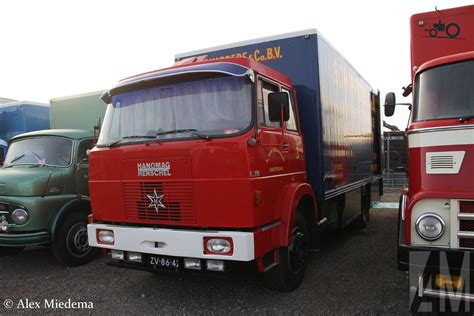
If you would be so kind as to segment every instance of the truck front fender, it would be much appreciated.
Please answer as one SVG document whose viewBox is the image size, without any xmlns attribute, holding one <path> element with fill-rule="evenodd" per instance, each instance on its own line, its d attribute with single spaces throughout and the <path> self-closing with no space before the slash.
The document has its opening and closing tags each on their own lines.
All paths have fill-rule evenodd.
<svg viewBox="0 0 474 316">
<path fill-rule="evenodd" d="M 291 242 L 292 229 L 295 220 L 296 214 L 301 203 L 307 203 L 306 207 L 308 208 L 306 215 L 309 231 L 317 221 L 317 210 L 314 192 L 309 184 L 305 183 L 293 183 L 284 189 L 278 200 L 278 205 L 282 205 L 280 214 L 281 222 L 280 246 L 287 247 Z"/>
<path fill-rule="evenodd" d="M 82 198 L 77 198 L 69 201 L 62 206 L 55 214 L 51 220 L 49 227 L 49 230 L 51 234 L 51 240 L 54 241 L 54 237 L 59 225 L 64 217 L 66 216 L 71 212 L 80 212 L 82 211 L 90 215 L 91 211 L 90 201 L 88 197 L 80 197 Z"/>
</svg>

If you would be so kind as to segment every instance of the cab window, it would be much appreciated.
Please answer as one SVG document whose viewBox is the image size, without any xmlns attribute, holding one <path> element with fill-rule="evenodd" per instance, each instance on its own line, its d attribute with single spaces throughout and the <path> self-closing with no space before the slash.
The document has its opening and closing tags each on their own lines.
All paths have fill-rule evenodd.
<svg viewBox="0 0 474 316">
<path fill-rule="evenodd" d="M 258 121 L 260 125 L 276 128 L 280 128 L 281 127 L 279 122 L 270 122 L 269 118 L 268 109 L 268 96 L 270 93 L 279 91 L 278 86 L 272 84 L 265 81 L 260 80 L 259 83 L 258 90 L 259 90 L 257 103 L 258 107 Z"/>
<path fill-rule="evenodd" d="M 264 126 L 275 128 L 281 128 L 281 122 L 270 122 L 269 118 L 268 109 L 268 95 L 273 92 L 278 92 L 280 90 L 278 86 L 262 80 L 257 81 L 257 117 L 259 125 Z M 293 92 L 292 93 L 285 89 L 282 89 L 281 91 L 287 92 L 290 97 L 290 113 L 288 121 L 285 121 L 286 129 L 290 131 L 297 131 L 296 111 Z"/>
<path fill-rule="evenodd" d="M 292 93 L 285 89 L 282 89 L 282 91 L 287 92 L 289 95 L 290 106 L 289 113 L 289 120 L 285 122 L 286 128 L 288 130 L 293 131 L 297 131 L 296 115 L 296 111 L 295 106 L 294 97 L 293 93 Z"/>
<path fill-rule="evenodd" d="M 78 163 L 82 163 L 86 164 L 88 163 L 88 159 L 87 150 L 92 149 L 93 147 L 93 140 L 91 139 L 87 139 L 89 140 L 84 140 L 79 144 L 78 153 Z"/>
</svg>

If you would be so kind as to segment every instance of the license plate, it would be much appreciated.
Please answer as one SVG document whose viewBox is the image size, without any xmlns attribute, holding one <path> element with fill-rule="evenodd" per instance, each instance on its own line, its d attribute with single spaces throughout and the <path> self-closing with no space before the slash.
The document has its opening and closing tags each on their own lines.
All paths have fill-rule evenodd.
<svg viewBox="0 0 474 316">
<path fill-rule="evenodd" d="M 147 257 L 147 264 L 155 269 L 177 270 L 178 270 L 180 265 L 180 261 L 179 258 L 172 257 L 166 256 L 152 255 Z"/>
</svg>

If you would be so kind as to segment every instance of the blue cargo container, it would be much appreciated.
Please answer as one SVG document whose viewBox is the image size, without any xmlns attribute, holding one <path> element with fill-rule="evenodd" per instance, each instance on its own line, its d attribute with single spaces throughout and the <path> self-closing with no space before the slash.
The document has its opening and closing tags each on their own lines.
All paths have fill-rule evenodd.
<svg viewBox="0 0 474 316">
<path fill-rule="evenodd" d="M 3 163 L 3 159 L 6 153 L 8 142 L 12 137 L 22 133 L 50 128 L 49 117 L 49 105 L 35 102 L 25 101 L 16 101 L 14 102 L 5 103 L 0 105 L 0 163 Z"/>
<path fill-rule="evenodd" d="M 342 55 L 325 39 L 315 30 L 298 32 L 217 47 L 176 55 L 177 62 L 190 58 L 206 55 L 208 60 L 238 57 L 247 57 L 266 64 L 288 76 L 296 88 L 301 127 L 304 136 L 307 170 L 309 181 L 315 192 L 319 201 L 327 201 L 352 191 L 354 191 L 371 182 L 371 200 L 375 201 L 382 192 L 381 169 L 382 165 L 381 118 L 379 108 L 379 92 L 372 89 L 368 83 Z"/>
</svg>

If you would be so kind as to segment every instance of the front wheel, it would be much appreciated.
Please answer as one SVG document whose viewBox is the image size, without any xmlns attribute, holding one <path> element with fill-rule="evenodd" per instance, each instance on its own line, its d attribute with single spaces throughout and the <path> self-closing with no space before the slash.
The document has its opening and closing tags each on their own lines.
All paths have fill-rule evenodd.
<svg viewBox="0 0 474 316">
<path fill-rule="evenodd" d="M 430 37 L 436 37 L 438 33 L 439 32 L 435 29 L 430 29 L 429 32 Z"/>
<path fill-rule="evenodd" d="M 83 213 L 69 213 L 60 223 L 58 229 L 55 235 L 52 247 L 55 257 L 62 263 L 70 267 L 82 265 L 92 260 L 97 253 L 97 250 L 89 246 L 87 234 L 87 214 Z"/>
<path fill-rule="evenodd" d="M 280 248 L 280 263 L 265 273 L 265 280 L 268 287 L 274 290 L 286 292 L 292 291 L 298 287 L 303 280 L 305 271 L 308 251 L 309 241 L 308 226 L 305 218 L 301 213 L 297 213 L 294 226 L 292 232 L 292 238 L 290 246 Z"/>
</svg>

